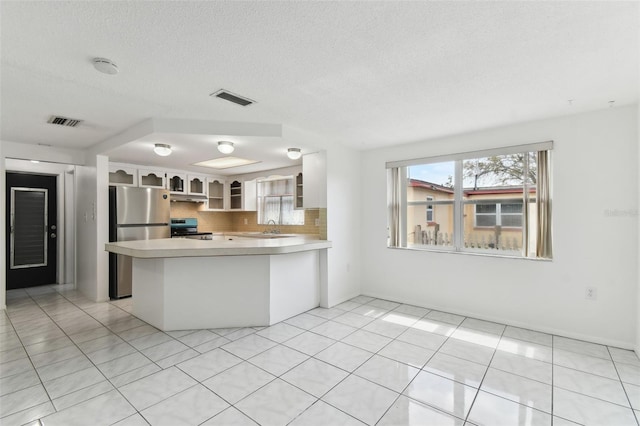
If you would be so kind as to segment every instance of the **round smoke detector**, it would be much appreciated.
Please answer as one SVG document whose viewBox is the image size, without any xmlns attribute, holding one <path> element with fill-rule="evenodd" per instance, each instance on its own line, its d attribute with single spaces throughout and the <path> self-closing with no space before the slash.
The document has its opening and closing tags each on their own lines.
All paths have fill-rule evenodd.
<svg viewBox="0 0 640 426">
<path fill-rule="evenodd" d="M 104 58 L 93 58 L 93 62 L 95 69 L 103 73 L 113 75 L 117 74 L 119 72 L 118 68 L 115 63 L 108 59 Z"/>
</svg>

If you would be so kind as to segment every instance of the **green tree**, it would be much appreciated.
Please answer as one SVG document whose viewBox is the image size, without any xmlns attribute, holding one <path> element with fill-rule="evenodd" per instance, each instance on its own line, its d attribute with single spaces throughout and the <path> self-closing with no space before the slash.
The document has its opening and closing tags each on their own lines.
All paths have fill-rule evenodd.
<svg viewBox="0 0 640 426">
<path fill-rule="evenodd" d="M 469 186 L 473 185 L 474 189 L 480 186 L 498 186 L 523 185 L 524 167 L 525 156 L 529 154 L 528 179 L 529 184 L 535 185 L 537 181 L 537 166 L 535 153 L 520 153 L 514 154 L 494 156 L 471 160 L 465 160 L 463 163 L 463 174 L 465 186 Z"/>
</svg>

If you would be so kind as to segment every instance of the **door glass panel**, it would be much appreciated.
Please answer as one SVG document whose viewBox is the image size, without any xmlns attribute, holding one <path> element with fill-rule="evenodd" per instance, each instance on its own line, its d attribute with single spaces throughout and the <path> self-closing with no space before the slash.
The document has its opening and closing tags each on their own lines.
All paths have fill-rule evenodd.
<svg viewBox="0 0 640 426">
<path fill-rule="evenodd" d="M 12 222 L 11 245 L 11 269 L 41 266 L 47 266 L 47 201 L 48 193 L 47 189 L 12 188 L 11 218 Z"/>
</svg>

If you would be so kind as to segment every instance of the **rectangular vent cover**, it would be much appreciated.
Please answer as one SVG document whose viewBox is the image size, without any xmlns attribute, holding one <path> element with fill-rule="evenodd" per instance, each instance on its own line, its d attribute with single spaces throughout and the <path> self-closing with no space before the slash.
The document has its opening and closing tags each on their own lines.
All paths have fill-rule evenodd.
<svg viewBox="0 0 640 426">
<path fill-rule="evenodd" d="M 69 127 L 76 127 L 83 122 L 83 120 L 75 119 L 59 116 L 51 116 L 47 122 L 51 124 L 52 124 Z"/>
<path fill-rule="evenodd" d="M 247 106 L 256 102 L 247 98 L 236 95 L 226 90 L 222 89 L 209 95 L 214 96 L 242 106 Z"/>
</svg>

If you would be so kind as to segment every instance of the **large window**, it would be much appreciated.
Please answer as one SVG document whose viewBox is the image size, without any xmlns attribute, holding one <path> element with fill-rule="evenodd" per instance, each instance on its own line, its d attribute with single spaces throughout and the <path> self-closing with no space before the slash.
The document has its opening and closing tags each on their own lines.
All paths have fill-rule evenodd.
<svg viewBox="0 0 640 426">
<path fill-rule="evenodd" d="M 538 258 L 551 258 L 551 207 L 549 176 L 549 151 L 552 147 L 552 142 L 503 149 L 388 163 L 389 246 L 417 249 L 479 253 Z"/>
<path fill-rule="evenodd" d="M 281 177 L 259 180 L 257 183 L 257 198 L 258 224 L 291 225 L 304 225 L 304 210 L 296 210 L 294 202 L 295 197 L 294 190 L 295 186 L 293 177 Z"/>
</svg>

